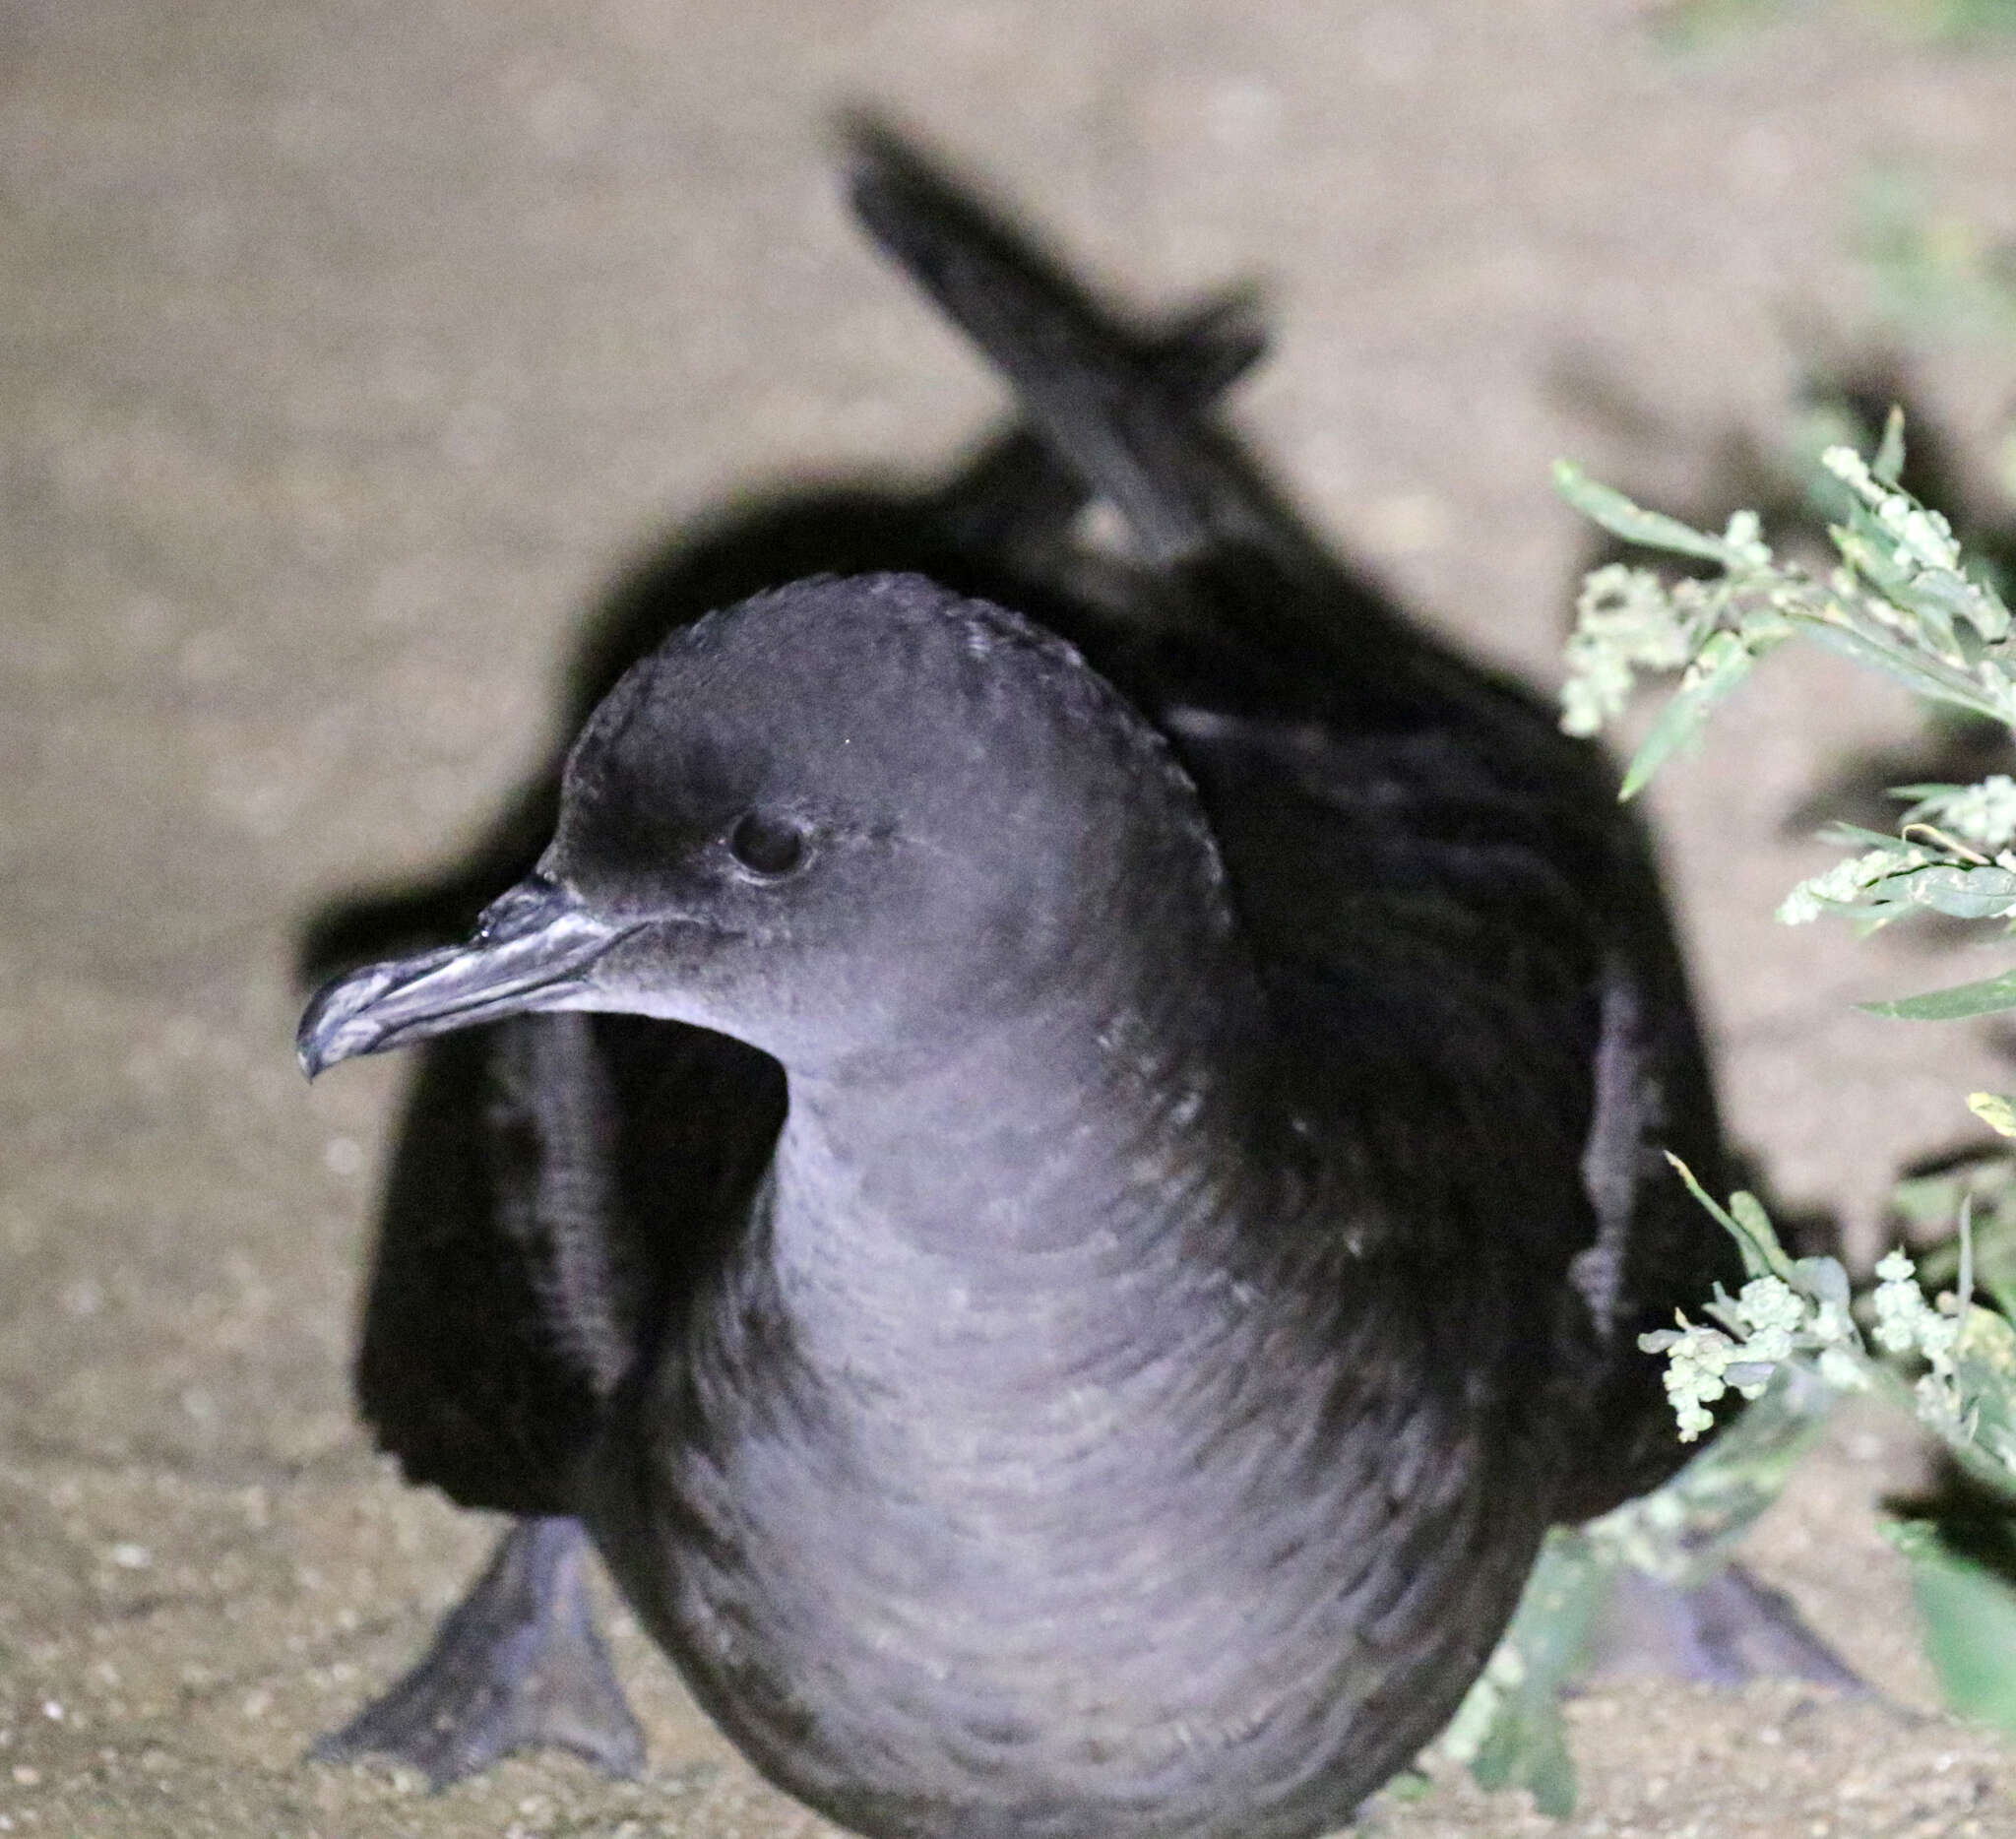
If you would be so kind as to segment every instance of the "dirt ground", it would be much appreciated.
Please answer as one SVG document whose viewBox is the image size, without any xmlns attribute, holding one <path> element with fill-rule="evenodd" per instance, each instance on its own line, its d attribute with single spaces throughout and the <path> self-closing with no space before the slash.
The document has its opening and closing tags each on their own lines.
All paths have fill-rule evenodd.
<svg viewBox="0 0 2016 1839">
<path fill-rule="evenodd" d="M 749 1777 L 632 1627 L 617 1636 L 654 1746 L 649 1780 L 612 1788 L 568 1761 L 521 1761 L 438 1799 L 400 1777 L 301 1763 L 304 1744 L 408 1661 L 490 1532 L 393 1482 L 351 1423 L 344 1373 L 377 1166 L 402 1068 L 373 1061 L 307 1090 L 290 1060 L 295 941 L 320 904 L 452 858 L 551 743 L 568 664 L 627 568 L 707 521 L 815 480 L 933 476 L 997 412 L 999 392 L 845 222 L 831 169 L 835 110 L 868 101 L 910 118 L 1041 216 L 1076 259 L 1143 303 L 1175 304 L 1241 277 L 1264 284 L 1279 345 L 1236 416 L 1323 529 L 1477 650 L 1549 675 L 1588 540 L 1546 483 L 1559 453 L 1677 510 L 1720 514 L 1752 488 L 1814 356 L 1873 361 L 1893 347 L 1852 238 L 1858 190 L 1881 161 L 1909 166 L 1957 218 L 2009 236 L 2012 55 L 1933 49 L 1855 5 L 1814 3 L 1710 51 L 1675 56 L 1624 0 L 12 0 L 0 21 L 0 1833 L 54 1835 L 563 1834 L 768 1839 L 817 1824 Z M 1822 660 L 1774 666 L 1657 798 L 1735 1128 L 1787 1196 L 1838 1209 L 1865 1252 L 1881 1188 L 1901 1158 L 1969 1134 L 1959 1096 L 1998 1072 L 1985 1039 L 1857 1018 L 1852 997 L 1956 980 L 1950 954 L 1774 927 L 1775 899 L 1816 862 L 1799 812 L 1868 752 L 1912 736 L 1898 701 Z M 1757 1560 L 1897 1703 L 1854 1706 L 1789 1687 L 1727 1695 L 1623 1685 L 1575 1707 L 1585 1835 L 2016 1835 L 2016 1770 L 1996 1743 L 1930 1713 L 1903 1580 L 1868 1504 L 1911 1471 L 1909 1434 L 1860 1418 L 1844 1424 L 1757 1541 Z M 1975 514 L 2010 519 L 1986 462 L 2016 393 L 2016 350 L 1960 342 L 1913 346 L 1903 372 L 1924 429 L 1952 441 Z M 1395 1839 L 1540 1831 L 1524 1803 L 1448 1786 L 1371 1818 Z"/>
</svg>

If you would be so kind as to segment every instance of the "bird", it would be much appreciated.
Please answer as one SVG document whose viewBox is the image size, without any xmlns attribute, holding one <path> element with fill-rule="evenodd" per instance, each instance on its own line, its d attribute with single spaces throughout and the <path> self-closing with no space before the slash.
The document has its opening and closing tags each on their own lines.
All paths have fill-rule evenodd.
<svg viewBox="0 0 2016 1839">
<path fill-rule="evenodd" d="M 847 178 L 856 218 L 1012 385 L 1022 421 L 946 523 L 997 593 L 894 565 L 788 580 L 674 627 L 615 681 L 568 752 L 550 842 L 464 938 L 344 972 L 307 1005 L 296 1047 L 311 1078 L 350 1057 L 429 1043 L 396 1161 L 357 1375 L 366 1418 L 411 1478 L 514 1520 L 420 1666 L 317 1752 L 401 1755 L 443 1783 L 538 1742 L 634 1773 L 643 1744 L 593 1622 L 584 1581 L 590 1549 L 702 1705 L 762 1775 L 867 1839 L 1297 1839 L 1342 1825 L 1447 1722 L 1502 1633 L 1547 1529 L 1598 1515 L 1670 1475 L 1683 1456 L 1641 1335 L 1739 1274 L 1732 1246 L 1670 1173 L 1669 1152 L 1715 1188 L 1727 1162 L 1707 1060 L 1649 842 L 1597 750 L 1563 734 L 1542 697 L 1434 641 L 1299 524 L 1211 407 L 1258 351 L 1244 313 L 1207 313 L 1160 340 L 1122 323 L 906 137 L 867 122 L 851 131 Z M 1120 541 L 1084 539 L 1092 502 L 1118 520 Z"/>
</svg>

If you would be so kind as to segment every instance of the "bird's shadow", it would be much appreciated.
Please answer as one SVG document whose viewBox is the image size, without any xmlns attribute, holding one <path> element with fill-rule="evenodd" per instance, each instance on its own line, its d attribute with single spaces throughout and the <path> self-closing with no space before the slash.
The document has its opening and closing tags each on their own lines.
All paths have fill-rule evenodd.
<svg viewBox="0 0 2016 1839">
<path fill-rule="evenodd" d="M 933 490 L 871 479 L 801 483 L 732 505 L 662 540 L 622 573 L 590 616 L 566 675 L 556 744 L 467 850 L 441 869 L 410 882 L 345 893 L 310 913 L 297 938 L 296 974 L 312 983 L 354 966 L 464 936 L 484 905 L 528 872 L 553 833 L 567 745 L 624 671 L 673 631 L 710 611 L 804 577 L 891 570 L 920 572 L 954 591 L 1006 602 L 1041 620 L 1058 590 L 1012 556 L 1018 529 L 1036 527 L 1039 500 L 1059 490 L 1025 433 L 1015 430 L 983 442 L 944 486 Z"/>
</svg>

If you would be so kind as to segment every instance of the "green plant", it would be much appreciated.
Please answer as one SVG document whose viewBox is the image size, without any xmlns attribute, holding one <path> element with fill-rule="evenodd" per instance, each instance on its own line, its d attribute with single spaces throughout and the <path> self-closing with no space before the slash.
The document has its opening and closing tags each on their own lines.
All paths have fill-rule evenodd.
<svg viewBox="0 0 2016 1839">
<path fill-rule="evenodd" d="M 1729 1391 L 1754 1398 L 1796 1374 L 1836 1391 L 1870 1391 L 1915 1414 L 2001 1510 L 1961 1523 L 1901 1522 L 1889 1530 L 1911 1568 L 1929 1655 L 1952 1706 L 2016 1733 L 2016 1334 L 2005 1311 L 2016 1299 L 2016 1166 L 2000 1155 L 1902 1184 L 1899 1211 L 1923 1224 L 1957 1221 L 1956 1244 L 1921 1269 L 1900 1249 L 1878 1263 L 1873 1287 L 1858 1301 L 1837 1260 L 1789 1256 L 1755 1197 L 1737 1193 L 1725 1209 L 1681 1168 L 1678 1174 L 1741 1246 L 1748 1280 L 1734 1298 L 1718 1291 L 1697 1322 L 1681 1317 L 1641 1344 L 1668 1360 L 1667 1384 L 1683 1439 L 1701 1434 Z M 1564 463 L 1556 480 L 1571 503 L 1624 540 L 1713 564 L 1716 573 L 1669 582 L 1650 570 L 1613 563 L 1586 578 L 1562 699 L 1564 729 L 1592 734 L 1622 711 L 1640 671 L 1680 671 L 1680 682 L 1626 771 L 1626 797 L 1702 730 L 1714 708 L 1780 643 L 1806 636 L 1901 682 L 1927 700 L 2016 729 L 2016 633 L 1991 577 L 1968 564 L 1945 518 L 1902 490 L 1903 423 L 1894 412 L 1871 460 L 1837 445 L 1821 456 L 1827 474 L 1848 490 L 1846 517 L 1830 530 L 1839 563 L 1823 573 L 1773 555 L 1753 515 L 1739 512 L 1718 537 L 1645 510 Z M 2016 920 L 2016 781 L 1997 773 L 1973 784 L 1900 787 L 1906 805 L 1895 835 L 1838 825 L 1829 835 L 1853 854 L 1793 889 L 1778 913 L 1787 924 L 1843 916 L 1869 929 L 1926 910 L 1977 922 Z M 2016 1008 L 2016 970 L 1944 990 L 1863 1006 L 1905 1020 L 1948 1019 Z M 2002 1137 L 2016 1136 L 2016 1107 L 1998 1094 L 1975 1093 L 1968 1103 Z M 1921 1278 L 1951 1282 L 1928 1300 Z"/>
</svg>

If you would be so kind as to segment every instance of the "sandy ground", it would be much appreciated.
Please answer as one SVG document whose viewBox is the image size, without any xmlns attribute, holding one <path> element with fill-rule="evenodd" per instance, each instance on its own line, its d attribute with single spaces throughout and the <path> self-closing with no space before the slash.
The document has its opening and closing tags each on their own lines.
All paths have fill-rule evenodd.
<svg viewBox="0 0 2016 1839">
<path fill-rule="evenodd" d="M 437 1800 L 398 1777 L 301 1764 L 304 1744 L 404 1664 L 468 1573 L 489 1530 L 393 1483 L 351 1424 L 344 1372 L 377 1163 L 402 1069 L 373 1062 L 307 1091 L 290 1063 L 293 941 L 319 904 L 447 860 L 548 746 L 567 662 L 625 568 L 704 521 L 811 480 L 932 476 L 996 411 L 994 386 L 851 232 L 836 202 L 827 124 L 850 101 L 898 109 L 1040 212 L 1079 260 L 1147 303 L 1257 276 L 1281 336 L 1237 415 L 1319 522 L 1431 617 L 1494 657 L 1549 673 L 1587 539 L 1545 484 L 1560 452 L 1676 509 L 1719 512 L 1748 488 L 1739 456 L 1780 439 L 1804 360 L 1885 349 L 1849 232 L 1856 187 L 1877 159 L 1909 161 L 1956 213 L 2011 233 L 2007 126 L 2016 63 L 1930 50 L 1824 3 L 1712 57 L 1661 51 L 1633 6 L 1579 0 L 1243 6 L 1235 0 L 295 0 L 280 5 L 12 0 L 0 27 L 0 1834 L 572 1834 L 754 1839 L 814 1824 L 751 1779 L 631 1628 L 618 1639 L 654 1743 L 650 1779 L 612 1788 L 568 1762 L 522 1761 Z M 1787 820 L 1865 751 L 1911 734 L 1905 711 L 1842 669 L 1803 660 L 1771 672 L 1659 800 L 1736 1129 L 1792 1197 L 1840 1207 L 1866 1247 L 1875 1198 L 1899 1157 L 1967 1134 L 1957 1096 L 1996 1071 L 1980 1042 L 1853 1017 L 1849 998 L 1950 974 L 1920 945 L 1870 950 L 1771 925 L 1777 894 L 1819 856 Z M 1576 1707 L 1587 1834 L 2016 1834 L 2016 1773 L 1995 1744 L 1939 1718 L 1773 1687 L 1726 1696 L 1631 1685 Z M 1909 1466 L 1908 1436 L 1859 1421 L 1845 1426 L 1759 1541 L 1759 1562 L 1899 1701 L 1926 1705 L 1903 1583 L 1867 1508 Z M 1976 345 L 1922 351 L 1907 372 L 1924 421 L 1978 457 L 2016 391 L 2016 353 Z M 1448 1788 L 1373 1817 L 1395 1836 L 1537 1831 L 1523 1803 Z M 1975 510 L 2007 517 L 1977 466 Z"/>
</svg>

